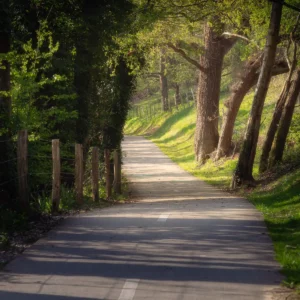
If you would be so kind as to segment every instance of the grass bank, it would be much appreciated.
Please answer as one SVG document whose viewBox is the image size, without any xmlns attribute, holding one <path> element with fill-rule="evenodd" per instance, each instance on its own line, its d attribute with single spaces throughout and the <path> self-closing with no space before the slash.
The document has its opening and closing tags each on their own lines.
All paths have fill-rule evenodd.
<svg viewBox="0 0 300 300">
<path fill-rule="evenodd" d="M 285 157 L 289 162 L 267 176 L 257 188 L 242 190 L 244 196 L 254 203 L 263 214 L 271 236 L 273 240 L 277 259 L 283 267 L 283 272 L 286 277 L 286 285 L 297 288 L 300 292 L 300 169 L 295 168 L 296 164 L 293 160 L 294 154 L 289 153 L 289 157 Z M 195 108 L 186 106 L 172 112 L 163 113 L 148 120 L 138 118 L 128 119 L 124 132 L 129 135 L 144 135 L 150 139 L 167 155 L 182 168 L 205 181 L 221 188 L 228 188 L 238 158 L 238 154 L 228 159 L 224 159 L 218 162 L 208 161 L 204 166 L 198 167 L 194 159 L 193 140 L 194 136 L 196 115 Z M 235 126 L 234 140 L 237 144 L 243 137 L 253 97 L 253 92 L 246 96 L 239 113 Z M 259 142 L 261 144 L 271 119 L 276 99 L 280 89 L 273 88 L 268 95 L 265 107 Z M 255 162 L 254 174 L 258 179 L 258 161 L 260 154 L 259 146 Z M 294 148 L 294 153 L 298 153 Z M 221 113 L 223 109 L 221 104 Z"/>
</svg>

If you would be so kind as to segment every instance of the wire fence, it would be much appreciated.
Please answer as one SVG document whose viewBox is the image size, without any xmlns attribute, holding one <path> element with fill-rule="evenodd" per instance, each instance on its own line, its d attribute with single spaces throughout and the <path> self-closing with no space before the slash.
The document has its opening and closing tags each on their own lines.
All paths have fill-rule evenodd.
<svg viewBox="0 0 300 300">
<path fill-rule="evenodd" d="M 138 117 L 139 118 L 148 120 L 160 115 L 165 112 L 163 108 L 162 100 L 158 98 L 150 103 L 144 102 L 146 103 L 138 103 L 133 105 L 128 114 L 129 119 Z M 175 109 L 190 107 L 196 104 L 195 92 L 192 88 L 191 90 L 180 94 L 176 97 L 176 95 L 168 99 L 168 111 L 171 111 Z"/>
<path fill-rule="evenodd" d="M 36 140 L 28 141 L 28 152 L 25 157 L 28 163 L 29 170 L 40 170 L 45 169 L 48 171 L 40 172 L 32 172 L 28 171 L 27 175 L 18 176 L 10 174 L 18 174 L 18 163 L 23 157 L 17 156 L 17 153 L 11 153 L 14 157 L 4 160 L 0 161 L 0 167 L 3 171 L 3 167 L 5 164 L 9 164 L 10 171 L 9 180 L 0 181 L 0 188 L 12 182 L 17 181 L 22 178 L 27 176 L 32 177 L 46 175 L 51 179 L 52 173 L 52 165 L 51 144 L 51 140 L 40 139 Z M 73 167 L 69 163 L 68 167 L 75 168 L 75 159 L 74 155 L 69 154 L 68 156 L 60 156 L 62 162 L 73 162 Z M 18 140 L 12 139 L 1 140 L 0 143 L 10 143 L 10 145 L 13 149 L 17 148 L 18 141 L 22 141 L 22 136 Z M 61 174 L 67 174 L 74 175 L 74 172 L 66 172 L 62 171 Z M 39 152 L 47 153 L 48 151 L 49 155 L 39 154 Z M 41 150 L 41 141 L 46 147 L 45 146 Z M 5 168 L 5 172 L 6 170 L 9 168 Z M 9 176 L 2 176 L 3 177 L 7 177 Z"/>
<path fill-rule="evenodd" d="M 55 203 L 59 202 L 61 183 L 70 183 L 76 192 L 76 199 L 80 204 L 83 200 L 83 188 L 86 182 L 92 185 L 93 195 L 94 201 L 99 199 L 99 183 L 104 175 L 105 171 L 99 162 L 99 149 L 96 147 L 91 148 L 98 153 L 95 159 L 91 154 L 86 156 L 85 161 L 86 163 L 84 168 L 83 151 L 83 146 L 79 144 L 68 144 L 60 143 L 59 140 L 32 140 L 28 139 L 28 132 L 25 130 L 19 132 L 17 139 L 5 140 L 0 141 L 8 143 L 13 150 L 10 157 L 6 159 L 0 160 L 0 193 L 15 190 L 16 188 L 17 192 L 13 192 L 20 201 L 28 204 L 31 198 L 36 198 L 38 194 L 51 193 L 53 207 L 58 207 Z M 110 183 L 109 188 L 113 185 Z M 92 173 L 94 174 L 92 179 Z"/>
</svg>

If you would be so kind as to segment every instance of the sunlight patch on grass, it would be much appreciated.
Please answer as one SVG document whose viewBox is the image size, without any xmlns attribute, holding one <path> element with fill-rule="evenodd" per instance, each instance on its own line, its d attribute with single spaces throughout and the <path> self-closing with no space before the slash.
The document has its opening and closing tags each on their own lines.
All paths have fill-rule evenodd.
<svg viewBox="0 0 300 300">
<path fill-rule="evenodd" d="M 300 290 L 300 179 L 300 170 L 290 173 L 292 174 L 285 175 L 268 186 L 261 186 L 246 195 L 248 199 L 250 199 L 263 214 L 271 236 L 274 242 L 277 260 L 283 265 L 283 273 L 287 276 L 286 284 L 291 287 L 296 287 Z"/>
</svg>

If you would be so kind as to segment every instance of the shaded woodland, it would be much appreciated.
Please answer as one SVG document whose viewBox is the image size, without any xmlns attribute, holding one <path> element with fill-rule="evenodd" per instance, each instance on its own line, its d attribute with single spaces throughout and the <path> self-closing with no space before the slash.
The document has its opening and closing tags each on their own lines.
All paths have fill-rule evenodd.
<svg viewBox="0 0 300 300">
<path fill-rule="evenodd" d="M 198 165 L 203 165 L 210 159 L 217 161 L 239 151 L 239 158 L 232 180 L 232 187 L 254 184 L 253 165 L 257 149 L 260 128 L 263 121 L 263 109 L 270 82 L 274 77 L 285 74 L 285 82 L 276 104 L 266 137 L 263 143 L 259 170 L 263 173 L 282 161 L 292 122 L 300 122 L 294 117 L 300 86 L 299 51 L 299 1 L 222 0 L 218 1 L 186 0 L 182 1 L 150 0 L 127 0 L 105 1 L 80 0 L 70 1 L 2 0 L 0 7 L 0 53 L 1 57 L 0 80 L 0 183 L 1 209 L 6 210 L 44 211 L 45 201 L 53 208 L 53 197 L 53 177 L 61 179 L 58 190 L 75 192 L 77 171 L 75 143 L 82 146 L 82 172 L 84 178 L 81 189 L 82 196 L 91 197 L 90 181 L 98 176 L 101 183 L 99 189 L 110 191 L 101 198 L 111 197 L 111 186 L 113 182 L 116 193 L 120 194 L 121 162 L 121 143 L 127 115 L 135 112 L 135 105 L 158 90 L 160 94 L 159 107 L 150 107 L 148 112 L 153 116 L 161 111 L 169 111 L 181 105 L 190 97 L 196 107 L 197 117 L 195 121 L 194 154 Z M 238 147 L 233 140 L 236 119 L 245 96 L 255 88 L 255 93 L 242 143 Z M 28 165 L 20 171 L 18 141 L 20 133 L 26 129 L 28 144 L 25 156 Z M 54 171 L 52 146 L 54 140 L 59 140 L 61 156 L 57 159 L 62 165 Z M 98 162 L 97 170 L 90 175 L 92 158 Z M 225 93 L 227 98 L 224 103 L 224 111 L 220 112 L 220 99 Z M 20 190 L 20 182 L 27 187 L 28 197 Z M 21 178 L 26 170 L 26 182 Z M 98 148 L 100 154 L 95 153 L 94 147 Z M 118 162 L 114 169 L 113 161 Z"/>
<path fill-rule="evenodd" d="M 0 80 L 0 191 L 1 229 L 12 227 L 12 222 L 16 216 L 24 212 L 32 216 L 37 214 L 71 208 L 73 205 L 80 204 L 93 194 L 94 200 L 110 198 L 113 186 L 116 194 L 120 194 L 121 143 L 130 98 L 135 86 L 135 76 L 125 58 L 126 54 L 119 52 L 115 37 L 126 33 L 131 22 L 135 5 L 129 1 L 69 1 L 1 0 L 0 5 L 0 53 L 1 57 Z M 93 192 L 91 182 L 99 178 L 100 186 L 93 185 Z M 96 167 L 90 175 L 93 160 Z M 59 203 L 59 198 L 63 198 L 64 203 Z M 105 193 L 105 182 L 109 183 Z M 118 164 L 114 170 L 114 160 Z"/>
</svg>

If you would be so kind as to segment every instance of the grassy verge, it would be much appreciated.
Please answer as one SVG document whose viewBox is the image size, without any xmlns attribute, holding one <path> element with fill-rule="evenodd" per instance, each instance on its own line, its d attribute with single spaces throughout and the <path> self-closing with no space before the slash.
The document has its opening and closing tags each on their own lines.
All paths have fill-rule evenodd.
<svg viewBox="0 0 300 300">
<path fill-rule="evenodd" d="M 273 240 L 277 259 L 283 267 L 283 272 L 286 276 L 286 284 L 291 287 L 296 287 L 300 292 L 300 173 L 300 169 L 295 169 L 281 176 L 276 176 L 277 179 L 263 181 L 257 188 L 249 190 L 241 191 L 263 214 L 271 236 Z M 172 113 L 165 113 L 155 117 L 150 120 L 143 120 L 136 118 L 128 120 L 125 129 L 125 133 L 131 135 L 142 135 L 146 136 L 159 146 L 161 150 L 180 166 L 187 171 L 211 184 L 228 189 L 232 174 L 237 162 L 237 154 L 229 159 L 224 159 L 218 162 L 208 161 L 204 166 L 198 167 L 194 160 L 193 137 L 194 137 L 196 113 L 194 107 L 181 107 L 179 110 Z M 242 138 L 245 129 L 253 95 L 249 94 L 243 103 L 236 122 L 234 139 L 236 141 Z M 276 88 L 269 94 L 265 105 L 263 123 L 261 127 L 260 142 L 262 141 L 272 115 L 276 93 Z M 258 161 L 260 154 L 259 146 L 255 162 L 254 170 L 254 174 L 258 179 Z"/>
<path fill-rule="evenodd" d="M 251 200 L 255 205 L 263 214 L 271 237 L 274 242 L 276 257 L 283 267 L 283 272 L 286 277 L 285 283 L 290 287 L 296 287 L 300 293 L 300 179 L 300 171 L 299 169 L 281 177 L 280 178 L 266 185 L 262 185 L 255 189 L 246 193 L 247 198 Z"/>
</svg>

